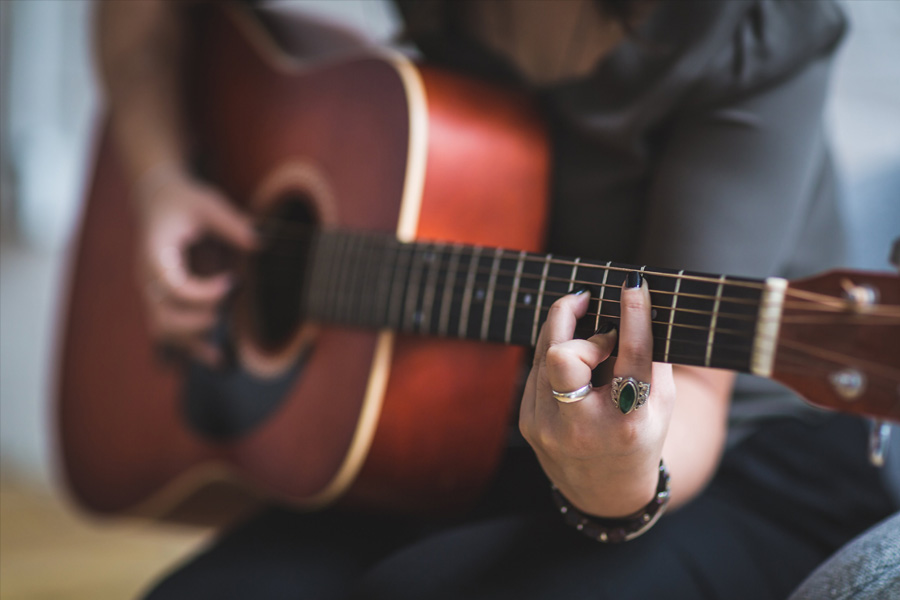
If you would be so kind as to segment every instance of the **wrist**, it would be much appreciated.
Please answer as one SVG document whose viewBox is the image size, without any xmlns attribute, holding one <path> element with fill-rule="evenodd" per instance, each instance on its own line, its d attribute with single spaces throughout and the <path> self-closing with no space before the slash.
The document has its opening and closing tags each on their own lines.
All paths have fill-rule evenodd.
<svg viewBox="0 0 900 600">
<path fill-rule="evenodd" d="M 551 489 L 554 501 L 567 524 L 589 537 L 603 543 L 618 543 L 628 541 L 637 537 L 649 530 L 664 513 L 670 497 L 670 478 L 664 463 L 661 459 L 657 471 L 657 483 L 652 499 L 640 509 L 625 516 L 613 518 L 595 516 L 582 512 L 565 497 L 554 484 Z"/>
<path fill-rule="evenodd" d="M 661 461 L 656 454 L 656 458 L 644 459 L 633 462 L 624 460 L 616 463 L 610 467 L 608 463 L 599 469 L 595 465 L 587 464 L 571 465 L 556 476 L 551 476 L 552 482 L 569 501 L 583 513 L 604 518 L 620 518 L 629 516 L 639 510 L 654 498 L 659 479 L 659 465 Z"/>
<path fill-rule="evenodd" d="M 193 176 L 184 166 L 182 162 L 175 160 L 166 160 L 155 163 L 142 171 L 134 179 L 131 186 L 131 196 L 134 202 L 140 205 L 151 200 L 157 196 L 164 190 L 173 186 L 189 184 L 194 180 Z"/>
</svg>

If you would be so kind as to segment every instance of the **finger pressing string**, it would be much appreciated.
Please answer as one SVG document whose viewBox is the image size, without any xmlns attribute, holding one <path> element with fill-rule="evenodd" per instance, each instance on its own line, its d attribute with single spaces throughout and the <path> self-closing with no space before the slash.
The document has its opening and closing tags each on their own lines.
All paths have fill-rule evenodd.
<svg viewBox="0 0 900 600">
<path fill-rule="evenodd" d="M 632 271 L 627 276 L 622 290 L 619 347 L 618 356 L 614 369 L 614 377 L 611 383 L 611 400 L 621 413 L 627 415 L 644 404 L 649 396 L 653 353 L 653 344 L 649 290 L 646 281 L 639 271 Z"/>
</svg>

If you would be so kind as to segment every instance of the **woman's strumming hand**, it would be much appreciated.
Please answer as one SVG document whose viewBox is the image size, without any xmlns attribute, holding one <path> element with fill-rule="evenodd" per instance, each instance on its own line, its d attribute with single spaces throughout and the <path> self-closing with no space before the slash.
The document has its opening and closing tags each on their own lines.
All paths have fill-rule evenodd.
<svg viewBox="0 0 900 600">
<path fill-rule="evenodd" d="M 187 261 L 187 249 L 206 235 L 213 235 L 241 250 L 249 251 L 256 247 L 256 236 L 249 218 L 233 207 L 219 191 L 175 167 L 165 166 L 146 175 L 134 191 L 139 227 L 137 278 L 143 293 L 152 335 L 159 341 L 178 346 L 206 364 L 214 364 L 220 359 L 218 351 L 204 336 L 215 323 L 217 306 L 232 286 L 232 273 L 223 273 L 208 277 L 200 277 L 190 271 Z"/>
</svg>

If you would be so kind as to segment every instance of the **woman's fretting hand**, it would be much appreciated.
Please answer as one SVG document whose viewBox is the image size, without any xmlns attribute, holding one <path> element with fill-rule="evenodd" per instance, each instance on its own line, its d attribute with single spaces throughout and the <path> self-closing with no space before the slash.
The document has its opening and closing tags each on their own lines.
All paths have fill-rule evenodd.
<svg viewBox="0 0 900 600">
<path fill-rule="evenodd" d="M 164 166 L 148 174 L 134 189 L 139 227 L 137 278 L 143 293 L 152 335 L 159 341 L 180 347 L 202 362 L 212 365 L 220 360 L 218 349 L 204 335 L 215 325 L 217 305 L 232 286 L 232 274 L 224 273 L 209 277 L 199 277 L 188 269 L 186 250 L 206 235 L 212 234 L 239 249 L 249 251 L 256 247 L 256 235 L 249 219 L 231 205 L 221 193 L 174 166 Z"/>
<path fill-rule="evenodd" d="M 651 304 L 647 284 L 639 274 L 633 272 L 622 289 L 620 330 L 597 334 L 586 340 L 573 339 L 576 323 L 588 311 L 589 293 L 569 294 L 554 303 L 540 333 L 533 366 L 526 385 L 520 413 L 520 429 L 534 450 L 546 474 L 567 498 L 581 511 L 603 517 L 621 517 L 638 511 L 653 498 L 658 478 L 658 467 L 675 400 L 675 387 L 671 365 L 652 362 Z M 590 383 L 593 369 L 608 358 L 619 335 L 619 347 L 613 370 L 615 377 L 629 377 L 651 384 L 649 399 L 641 408 L 624 415 L 612 402 L 610 383 L 594 388 L 580 401 L 569 403 L 558 402 L 552 392 L 572 392 Z"/>
</svg>

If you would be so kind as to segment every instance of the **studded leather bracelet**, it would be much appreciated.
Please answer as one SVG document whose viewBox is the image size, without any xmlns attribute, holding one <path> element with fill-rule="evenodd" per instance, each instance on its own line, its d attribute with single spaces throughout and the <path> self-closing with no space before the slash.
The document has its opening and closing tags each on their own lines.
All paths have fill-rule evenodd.
<svg viewBox="0 0 900 600">
<path fill-rule="evenodd" d="M 659 478 L 655 496 L 646 506 L 631 515 L 619 518 L 603 518 L 586 515 L 573 506 L 562 494 L 555 485 L 551 486 L 554 501 L 566 523 L 591 538 L 603 543 L 620 543 L 634 539 L 649 530 L 664 513 L 670 497 L 668 470 L 661 459 L 659 467 Z"/>
</svg>

